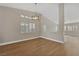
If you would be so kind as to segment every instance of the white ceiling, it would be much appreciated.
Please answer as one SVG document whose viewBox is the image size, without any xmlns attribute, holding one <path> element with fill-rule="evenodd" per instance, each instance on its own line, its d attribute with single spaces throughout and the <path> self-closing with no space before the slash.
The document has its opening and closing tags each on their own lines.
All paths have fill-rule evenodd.
<svg viewBox="0 0 79 59">
<path fill-rule="evenodd" d="M 48 18 L 48 19 L 54 21 L 52 22 L 58 23 L 58 5 L 60 4 L 52 3 L 39 3 L 36 5 L 33 3 L 4 3 L 6 4 L 0 3 L 1 6 L 6 6 L 20 9 L 27 10 L 40 13 L 44 16 Z M 74 3 L 70 4 L 66 3 L 68 4 L 64 4 L 64 18 L 66 23 L 69 22 L 79 22 L 79 3 Z"/>
<path fill-rule="evenodd" d="M 6 3 L 4 4 L 0 3 L 1 6 L 6 6 L 20 9 L 27 10 L 40 13 L 44 16 L 48 18 L 50 20 L 51 20 L 56 23 L 58 22 L 58 4 L 54 3 L 38 3 L 37 5 L 34 3 Z"/>
</svg>

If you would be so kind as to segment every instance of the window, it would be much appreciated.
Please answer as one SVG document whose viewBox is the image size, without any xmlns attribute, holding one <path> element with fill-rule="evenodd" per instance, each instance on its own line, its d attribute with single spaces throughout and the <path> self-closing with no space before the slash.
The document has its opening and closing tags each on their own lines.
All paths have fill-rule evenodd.
<svg viewBox="0 0 79 59">
<path fill-rule="evenodd" d="M 25 31 L 25 24 L 23 23 L 21 23 L 21 33 L 24 33 Z"/>
<path fill-rule="evenodd" d="M 29 31 L 31 32 L 35 32 L 35 24 L 33 23 L 29 23 Z"/>
<path fill-rule="evenodd" d="M 30 22 L 34 20 L 25 19 L 27 18 L 22 18 L 21 21 L 20 25 L 21 27 L 21 33 L 26 33 L 35 32 L 37 30 L 35 29 L 36 27 L 34 22 Z"/>
<path fill-rule="evenodd" d="M 66 31 L 66 26 L 64 26 L 64 31 Z"/>
<path fill-rule="evenodd" d="M 27 24 L 25 24 L 25 29 L 26 27 L 25 32 L 28 33 L 29 32 L 29 28 L 28 30 L 29 25 Z"/>
</svg>

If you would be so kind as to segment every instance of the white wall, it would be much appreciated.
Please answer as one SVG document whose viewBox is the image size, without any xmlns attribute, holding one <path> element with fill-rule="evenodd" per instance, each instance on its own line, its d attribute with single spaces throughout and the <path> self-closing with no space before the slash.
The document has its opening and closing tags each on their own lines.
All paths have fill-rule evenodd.
<svg viewBox="0 0 79 59">
<path fill-rule="evenodd" d="M 27 10 L 39 13 L 42 15 L 41 18 L 41 36 L 42 36 L 56 40 L 63 41 L 63 40 L 58 39 L 57 36 L 57 30 L 56 30 L 58 22 L 59 22 L 59 4 L 54 3 L 56 4 L 49 3 L 51 4 L 47 3 L 43 4 L 41 3 L 40 5 L 40 3 L 36 5 L 31 3 L 32 4 L 28 4 L 24 3 L 26 4 L 22 3 L 24 4 L 0 4 L 2 6 L 6 6 L 14 8 L 22 9 L 23 10 Z"/>
<path fill-rule="evenodd" d="M 41 36 L 53 39 L 57 40 L 55 39 L 57 39 L 56 36 L 57 38 L 56 33 L 57 33 L 56 28 L 56 23 L 55 23 L 47 18 L 43 16 L 41 18 Z"/>
<path fill-rule="evenodd" d="M 71 3 L 67 4 L 69 3 L 66 4 L 65 2 L 64 7 L 64 17 L 65 23 L 66 23 L 79 22 L 79 3 Z"/>
<path fill-rule="evenodd" d="M 41 30 L 42 30 L 41 34 L 43 37 L 52 38 L 50 39 L 55 39 L 56 41 L 57 37 L 57 30 L 56 29 L 59 17 L 58 19 L 58 4 L 54 4 L 50 5 L 47 9 L 46 7 L 46 11 L 44 8 L 45 13 L 44 11 L 42 15 L 43 15 L 41 18 Z"/>
<path fill-rule="evenodd" d="M 72 36 L 75 37 L 79 37 L 79 3 L 74 3 L 70 4 L 66 3 L 68 4 L 64 4 L 64 14 L 65 26 L 66 27 L 65 31 L 65 35 L 72 37 Z"/>
<path fill-rule="evenodd" d="M 0 6 L 0 43 L 4 43 L 9 42 L 21 40 L 31 38 L 38 37 L 39 35 L 39 23 L 37 19 L 34 23 L 36 24 L 36 27 L 35 32 L 23 33 L 21 33 L 21 28 L 20 23 L 22 19 L 21 19 L 20 15 L 23 14 L 28 16 L 32 16 L 37 14 L 39 17 L 40 15 L 39 14 L 29 11 L 19 10 L 20 9 L 11 8 Z M 19 14 L 19 12 L 20 12 L 20 13 Z"/>
<path fill-rule="evenodd" d="M 63 30 L 64 29 L 64 7 L 63 7 L 64 5 L 63 4 L 57 4 L 50 7 L 49 7 L 53 9 L 51 10 L 51 17 L 50 18 L 45 16 L 44 15 L 41 17 L 41 26 L 42 28 L 41 28 L 42 31 L 41 33 L 42 33 L 42 36 L 47 38 L 51 38 L 51 39 L 57 40 L 57 41 L 62 41 L 63 42 L 64 41 Z M 53 17 L 53 15 L 55 16 Z M 56 17 L 55 19 L 54 17 Z M 56 21 L 54 22 L 54 21 Z M 50 12 L 49 12 L 50 13 Z M 47 14 L 46 14 L 47 15 Z M 52 17 L 52 18 L 51 18 Z"/>
</svg>

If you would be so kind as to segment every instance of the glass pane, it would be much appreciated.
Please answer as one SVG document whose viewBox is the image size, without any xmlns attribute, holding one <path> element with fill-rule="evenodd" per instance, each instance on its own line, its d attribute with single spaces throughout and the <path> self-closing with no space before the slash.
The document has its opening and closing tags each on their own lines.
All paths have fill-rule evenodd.
<svg viewBox="0 0 79 59">
<path fill-rule="evenodd" d="M 33 23 L 29 23 L 29 31 L 31 32 L 35 32 L 35 24 Z"/>
<path fill-rule="evenodd" d="M 25 33 L 25 24 L 23 23 L 21 23 L 21 33 Z"/>
<path fill-rule="evenodd" d="M 29 20 L 28 22 L 29 19 L 22 17 L 21 18 L 21 22 L 20 23 L 21 29 L 21 33 L 28 33 L 29 31 L 29 24 L 28 26 Z"/>
</svg>

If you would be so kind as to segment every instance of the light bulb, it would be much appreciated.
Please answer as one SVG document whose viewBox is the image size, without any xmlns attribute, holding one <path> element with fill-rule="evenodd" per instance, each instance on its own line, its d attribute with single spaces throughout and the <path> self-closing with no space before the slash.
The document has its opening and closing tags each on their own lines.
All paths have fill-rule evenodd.
<svg viewBox="0 0 79 59">
<path fill-rule="evenodd" d="M 20 15 L 20 17 L 24 18 L 24 15 Z"/>
<path fill-rule="evenodd" d="M 30 18 L 27 16 L 25 16 L 25 18 Z"/>
</svg>

